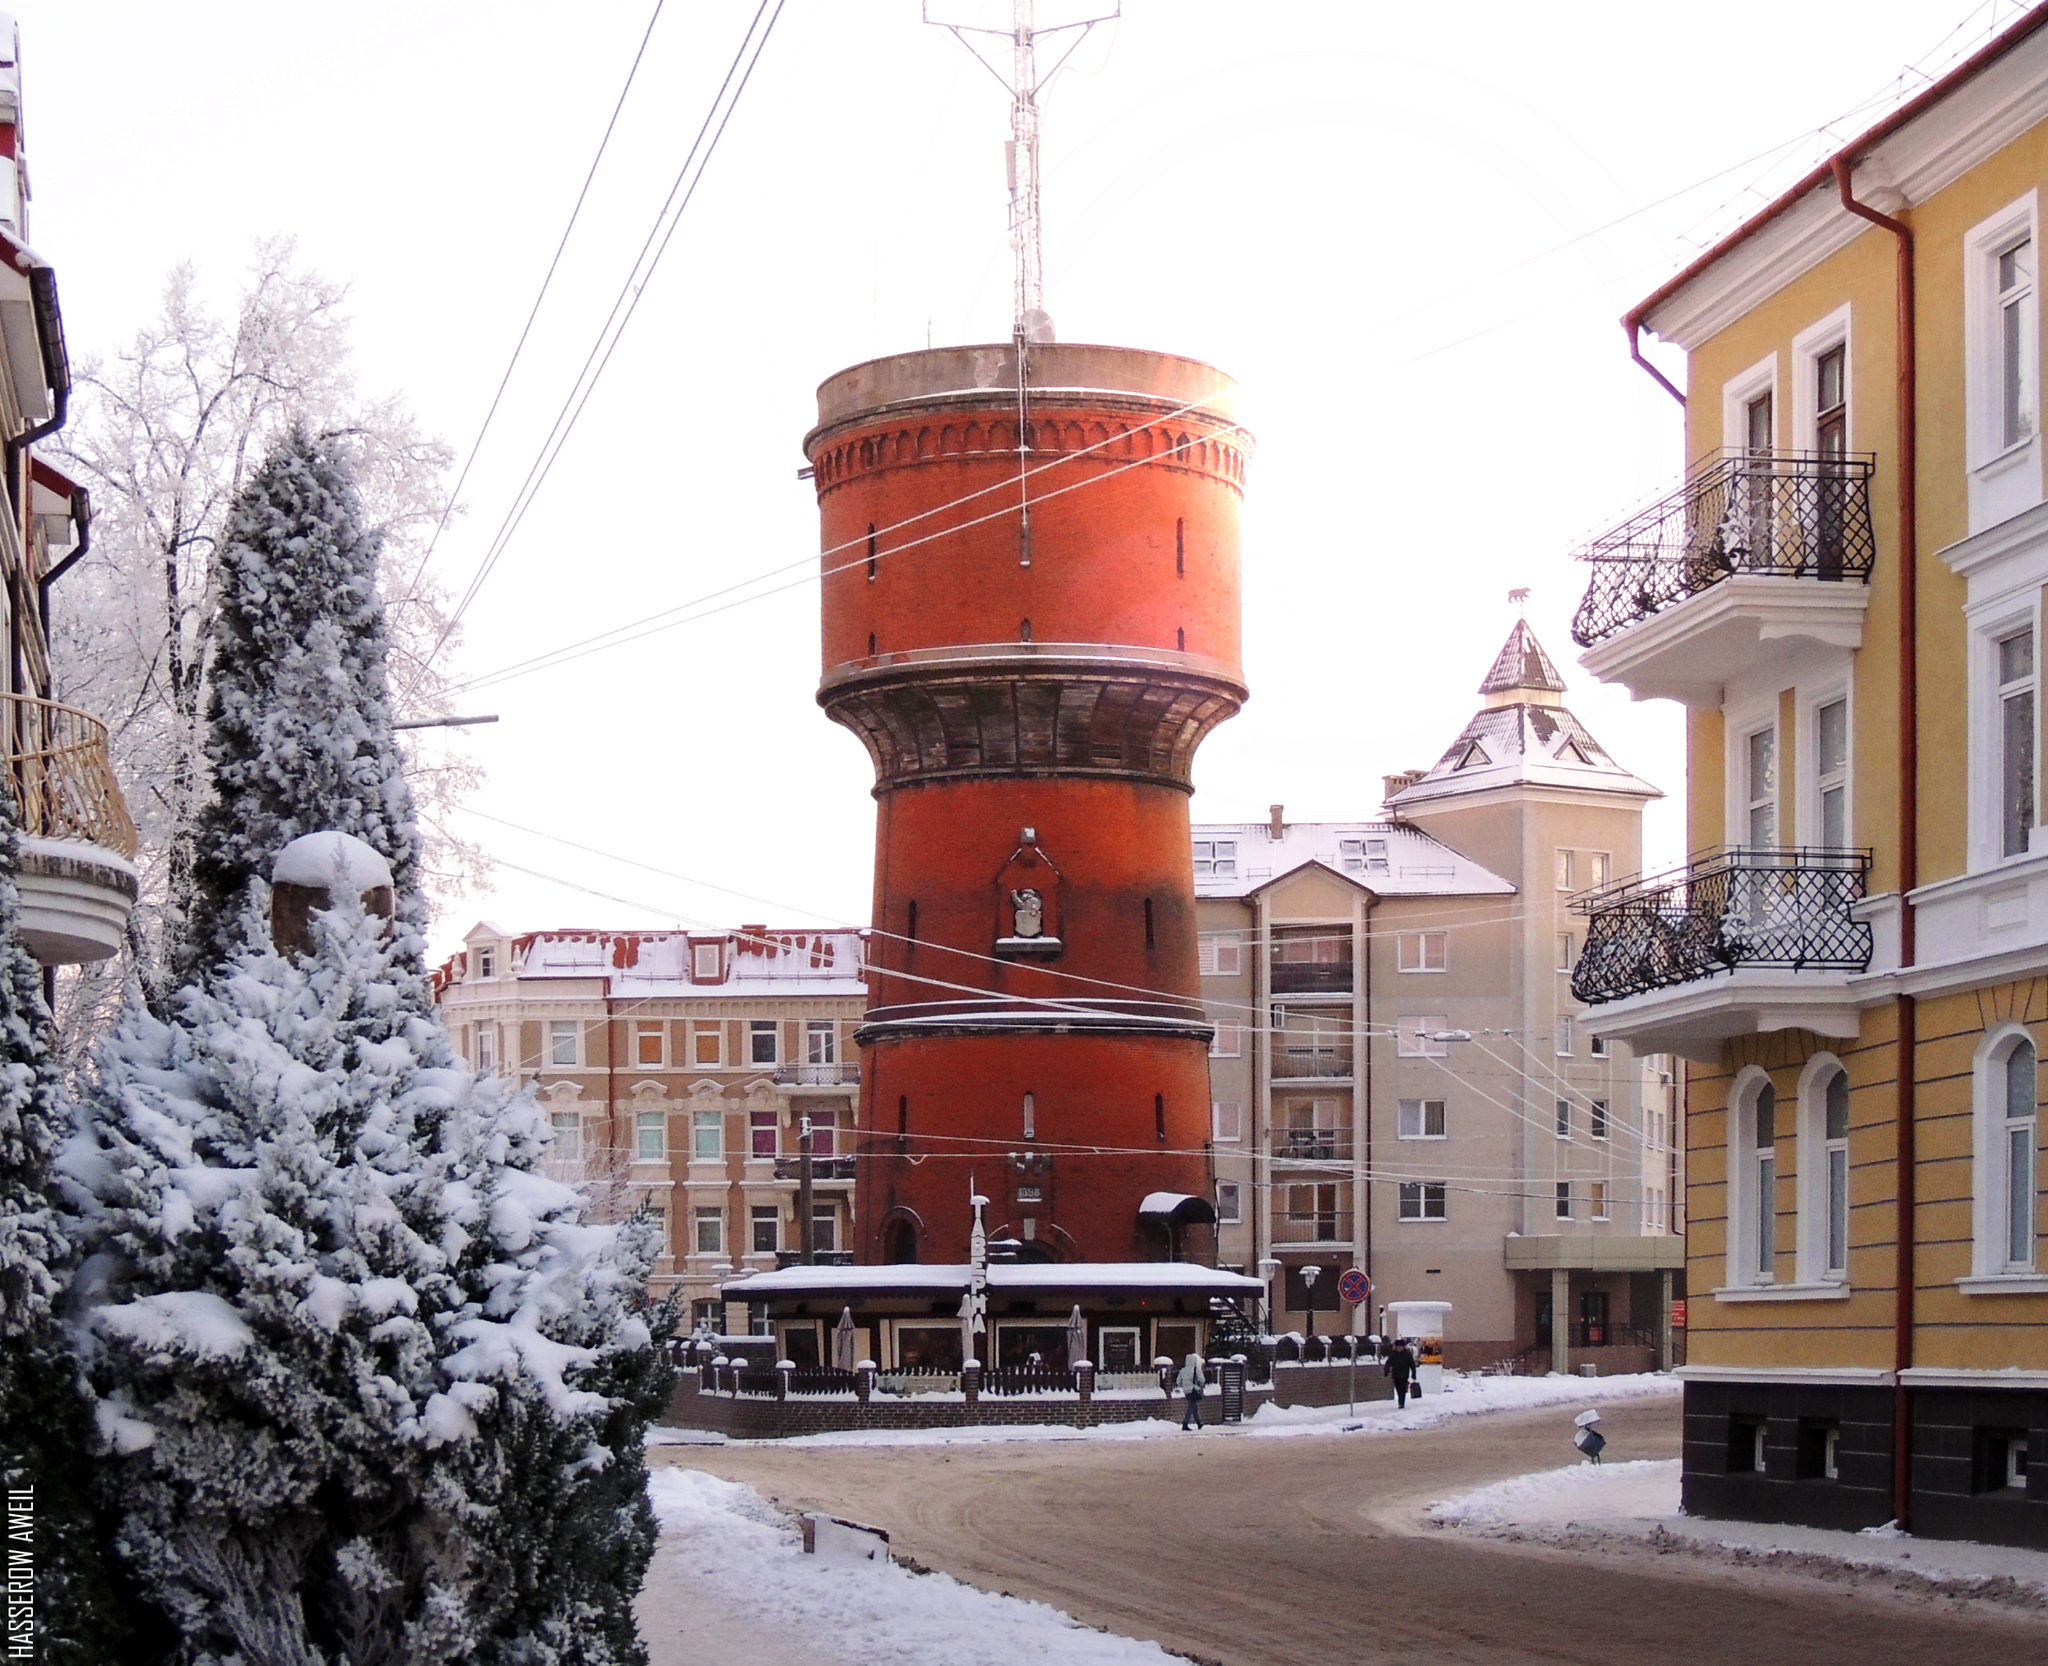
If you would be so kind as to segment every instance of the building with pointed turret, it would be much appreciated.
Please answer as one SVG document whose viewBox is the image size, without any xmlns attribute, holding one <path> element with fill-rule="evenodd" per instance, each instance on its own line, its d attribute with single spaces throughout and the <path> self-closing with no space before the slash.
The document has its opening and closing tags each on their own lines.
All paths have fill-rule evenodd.
<svg viewBox="0 0 2048 1666">
<path fill-rule="evenodd" d="M 1433 767 L 1387 776 L 1380 816 L 1356 822 L 1290 822 L 1276 805 L 1268 822 L 1193 828 L 1203 999 L 1218 1036 L 1213 1045 L 1211 1136 L 1222 1262 L 1267 1281 L 1275 1329 L 1376 1328 L 1387 1301 L 1449 1300 L 1446 1357 L 1454 1366 L 1515 1358 L 1536 1371 L 1594 1359 L 1616 1369 L 1671 1357 L 1671 1301 L 1684 1292 L 1681 1145 L 1669 1114 L 1672 1065 L 1584 1035 L 1570 984 L 1583 924 L 1568 907 L 1574 894 L 1640 866 L 1642 808 L 1659 790 L 1621 767 L 1562 702 L 1565 682 L 1525 621 L 1518 621 L 1480 687 L 1482 704 Z M 1336 1275 L 1350 1265 L 1365 1270 L 1375 1286 L 1366 1316 L 1341 1316 Z"/>
</svg>

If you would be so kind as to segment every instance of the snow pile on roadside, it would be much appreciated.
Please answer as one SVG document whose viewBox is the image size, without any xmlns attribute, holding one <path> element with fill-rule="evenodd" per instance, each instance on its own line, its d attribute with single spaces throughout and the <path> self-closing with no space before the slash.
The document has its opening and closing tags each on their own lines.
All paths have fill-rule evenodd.
<svg viewBox="0 0 2048 1666">
<path fill-rule="evenodd" d="M 1586 1462 L 1502 1481 L 1430 1507 L 1429 1517 L 1440 1524 L 1484 1528 L 1585 1525 L 1667 1518 L 1678 1515 L 1680 1502 L 1680 1459 L 1591 1464 Z"/>
<path fill-rule="evenodd" d="M 798 1527 L 751 1488 L 684 1468 L 665 1467 L 650 1474 L 648 1490 L 666 1544 L 679 1544 L 684 1554 L 671 1563 L 729 1608 L 759 1622 L 800 1631 L 816 1650 L 869 1666 L 1012 1666 L 1018 1662 L 1058 1661 L 1071 1666 L 1167 1666 L 1171 1659 L 1159 1646 L 1093 1630 L 1046 1604 L 984 1592 L 939 1573 L 917 1575 L 894 1565 L 829 1562 L 803 1555 Z"/>
<path fill-rule="evenodd" d="M 1405 1409 L 1385 1399 L 1362 1403 L 1354 1414 L 1343 1405 L 1328 1407 L 1262 1407 L 1246 1425 L 1256 1435 L 1278 1435 L 1333 1432 L 1332 1426 L 1362 1426 L 1361 1432 L 1379 1433 L 1402 1428 L 1427 1427 L 1460 1417 L 1662 1395 L 1678 1395 L 1681 1384 L 1669 1375 L 1649 1373 L 1593 1378 L 1563 1376 L 1503 1377 L 1447 1373 L 1443 1390 L 1411 1402 Z"/>
</svg>

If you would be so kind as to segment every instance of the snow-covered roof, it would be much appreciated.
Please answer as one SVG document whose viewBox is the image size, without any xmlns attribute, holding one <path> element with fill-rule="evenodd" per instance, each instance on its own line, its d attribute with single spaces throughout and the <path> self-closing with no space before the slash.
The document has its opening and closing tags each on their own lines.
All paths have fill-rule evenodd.
<svg viewBox="0 0 2048 1666">
<path fill-rule="evenodd" d="M 1244 897 L 1291 873 L 1318 864 L 1383 896 L 1513 894 L 1513 884 L 1417 828 L 1389 821 L 1287 822 L 1276 839 L 1269 823 L 1199 824 L 1191 830 L 1197 845 L 1210 845 L 1209 855 L 1197 863 L 1195 886 L 1198 897 Z M 1234 847 L 1227 858 L 1213 848 L 1218 840 Z"/>
<path fill-rule="evenodd" d="M 1480 688 L 1485 701 L 1436 764 L 1388 800 L 1396 812 L 1457 796 L 1506 787 L 1545 787 L 1609 793 L 1645 799 L 1663 796 L 1657 788 L 1622 768 L 1560 700 L 1566 685 L 1524 619 L 1518 620 Z"/>
<path fill-rule="evenodd" d="M 991 1263 L 985 1271 L 989 1288 L 1006 1291 L 1161 1290 L 1193 1294 L 1242 1295 L 1259 1293 L 1265 1287 L 1255 1278 L 1184 1262 L 1078 1263 Z M 972 1267 L 963 1263 L 859 1266 L 796 1266 L 729 1280 L 724 1288 L 729 1298 L 751 1302 L 757 1297 L 822 1292 L 966 1291 Z"/>
<path fill-rule="evenodd" d="M 779 930 L 750 926 L 727 932 L 635 931 L 561 929 L 528 933 L 513 938 L 512 971 L 520 980 L 609 978 L 614 996 L 644 998 L 716 995 L 865 997 L 864 934 L 857 930 Z M 696 946 L 718 945 L 718 975 L 697 977 Z"/>
</svg>

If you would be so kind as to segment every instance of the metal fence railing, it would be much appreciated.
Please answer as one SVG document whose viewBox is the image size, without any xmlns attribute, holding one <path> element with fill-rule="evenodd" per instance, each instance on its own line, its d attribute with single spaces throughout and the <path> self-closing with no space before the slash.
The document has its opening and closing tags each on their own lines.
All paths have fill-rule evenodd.
<svg viewBox="0 0 2048 1666">
<path fill-rule="evenodd" d="M 0 695 L 0 720 L 5 722 L 4 750 L 23 834 L 37 837 L 91 843 L 131 859 L 137 851 L 137 832 L 110 764 L 107 731 L 101 720 L 69 706 L 21 695 Z"/>
</svg>

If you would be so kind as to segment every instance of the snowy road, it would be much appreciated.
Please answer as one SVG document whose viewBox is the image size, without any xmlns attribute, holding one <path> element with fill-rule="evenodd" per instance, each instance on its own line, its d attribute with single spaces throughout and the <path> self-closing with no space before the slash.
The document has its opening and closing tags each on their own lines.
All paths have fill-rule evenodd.
<svg viewBox="0 0 2048 1666">
<path fill-rule="evenodd" d="M 975 1586 L 1039 1600 L 1087 1624 L 1226 1666 L 1353 1666 L 1379 1661 L 1602 1666 L 1652 1649 L 1661 1666 L 1754 1666 L 1759 1659 L 1797 1659 L 1801 1666 L 2006 1666 L 2042 1647 L 2041 1624 L 1832 1587 L 1818 1581 L 1678 1556 L 1582 1554 L 1427 1529 L 1427 1505 L 1570 1461 L 1570 1401 L 1549 1408 L 1455 1417 L 1423 1427 L 1261 1438 L 1251 1431 L 1143 1438 L 831 1447 L 800 1443 L 659 1449 L 651 1459 L 743 1481 L 786 1506 L 827 1509 L 888 1528 L 899 1551 Z M 1602 1402 L 1614 1460 L 1671 1459 L 1679 1452 L 1678 1397 L 1670 1392 Z M 893 1651 L 885 1630 L 864 1635 L 861 1653 L 832 1648 L 832 1631 L 803 1627 L 804 1638 L 831 1657 L 888 1666 L 925 1657 Z M 995 1660 L 1068 1658 L 1010 1641 Z M 990 1623 L 962 1615 L 969 1637 Z"/>
</svg>

